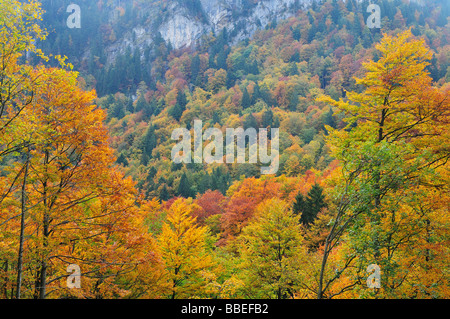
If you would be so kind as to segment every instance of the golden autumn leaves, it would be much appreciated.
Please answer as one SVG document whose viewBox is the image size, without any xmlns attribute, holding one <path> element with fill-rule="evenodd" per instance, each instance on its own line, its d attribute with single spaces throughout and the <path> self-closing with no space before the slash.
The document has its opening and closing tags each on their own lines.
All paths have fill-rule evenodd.
<svg viewBox="0 0 450 319">
<path fill-rule="evenodd" d="M 150 286 L 154 283 L 159 259 L 155 251 L 155 242 L 145 228 L 134 182 L 114 167 L 115 158 L 108 142 L 108 133 L 103 124 L 105 112 L 94 105 L 96 93 L 83 91 L 78 85 L 78 74 L 62 68 L 67 66 L 59 57 L 60 68 L 50 68 L 19 63 L 27 50 L 48 60 L 35 48 L 33 38 L 44 39 L 45 35 L 35 23 L 40 17 L 41 11 L 37 2 L 23 3 L 16 1 L 6 1 L 1 4 L 1 20 L 0 39 L 2 44 L 0 51 L 2 66 L 0 89 L 0 158 L 2 164 L 0 210 L 0 262 L 2 266 L 0 277 L 2 298 L 53 298 L 73 296 L 82 297 L 117 297 L 131 294 L 128 284 L 133 281 L 135 294 L 142 295 L 140 285 Z M 69 264 L 80 265 L 82 278 L 81 289 L 68 290 L 65 286 L 66 270 Z M 141 273 L 150 273 L 144 277 Z"/>
<path fill-rule="evenodd" d="M 142 213 L 136 205 L 137 196 L 133 182 L 115 169 L 113 151 L 109 146 L 107 132 L 103 125 L 104 111 L 92 104 L 95 97 L 95 92 L 85 92 L 77 87 L 77 74 L 59 69 L 49 69 L 41 67 L 34 70 L 39 81 L 33 85 L 33 100 L 11 123 L 17 140 L 24 137 L 21 148 L 5 158 L 10 164 L 4 169 L 9 173 L 2 177 L 2 184 L 11 188 L 1 204 L 2 218 L 8 230 L 2 229 L 2 241 L 9 239 L 9 245 L 2 250 L 1 256 L 9 265 L 4 280 L 14 276 L 15 253 L 19 239 L 23 242 L 23 264 L 22 297 L 56 297 L 74 293 L 81 297 L 97 296 L 110 297 L 124 293 L 114 282 L 119 276 L 152 264 L 155 260 L 153 242 L 142 224 L 136 223 Z M 82 290 L 68 292 L 63 290 L 67 264 L 79 264 L 82 271 Z M 23 226 L 19 227 L 17 215 L 20 211 L 24 221 Z M 23 236 L 19 236 L 18 229 L 23 230 Z M 23 170 L 25 164 L 28 170 Z"/>
</svg>

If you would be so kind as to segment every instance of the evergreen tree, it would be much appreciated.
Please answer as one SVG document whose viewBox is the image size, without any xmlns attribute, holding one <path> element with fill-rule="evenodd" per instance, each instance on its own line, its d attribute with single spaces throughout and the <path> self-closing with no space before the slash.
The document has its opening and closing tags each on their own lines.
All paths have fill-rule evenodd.
<svg viewBox="0 0 450 319">
<path fill-rule="evenodd" d="M 183 91 L 178 91 L 177 97 L 176 99 L 176 103 L 180 105 L 184 110 L 187 104 L 187 100 L 186 95 Z"/>
<path fill-rule="evenodd" d="M 312 23 L 311 27 L 308 32 L 308 42 L 312 42 L 314 39 L 317 32 L 317 28 L 314 23 L 313 25 Z"/>
<path fill-rule="evenodd" d="M 183 165 L 182 163 L 178 163 L 172 162 L 171 164 L 170 171 L 173 172 L 177 171 L 182 169 Z"/>
<path fill-rule="evenodd" d="M 218 112 L 214 112 L 213 114 L 212 121 L 213 124 L 219 123 L 220 125 L 220 118 L 218 114 Z"/>
<path fill-rule="evenodd" d="M 325 117 L 324 124 L 329 126 L 333 128 L 336 128 L 336 122 L 333 115 L 333 111 L 331 107 L 330 106 L 330 110 L 327 113 Z"/>
<path fill-rule="evenodd" d="M 290 62 L 287 68 L 286 67 L 286 72 L 288 76 L 299 75 L 299 73 L 298 68 L 296 63 Z M 298 96 L 297 92 L 296 95 Z M 298 53 L 298 52 L 299 51 L 295 52 Z"/>
<path fill-rule="evenodd" d="M 332 6 L 331 15 L 332 21 L 334 24 L 335 25 L 339 25 L 339 21 L 341 17 L 341 11 L 337 0 L 332 0 Z"/>
<path fill-rule="evenodd" d="M 253 113 L 249 113 L 245 118 L 243 125 L 244 129 L 245 130 L 249 128 L 255 128 L 257 131 L 258 125 L 258 124 L 255 118 L 252 114 Z"/>
<path fill-rule="evenodd" d="M 221 170 L 218 168 L 213 168 L 211 176 L 211 190 L 215 190 L 219 189 L 219 186 L 221 174 Z"/>
<path fill-rule="evenodd" d="M 124 154 L 122 152 L 117 159 L 116 161 L 117 163 L 122 165 L 126 167 L 127 165 L 128 167 L 129 163 Z"/>
<path fill-rule="evenodd" d="M 125 115 L 125 109 L 123 104 L 119 101 L 117 101 L 111 105 L 108 112 L 111 118 L 113 118 L 122 119 Z"/>
<path fill-rule="evenodd" d="M 293 39 L 298 41 L 299 40 L 301 39 L 301 35 L 300 26 L 298 26 L 292 29 L 292 33 Z"/>
<path fill-rule="evenodd" d="M 269 109 L 265 110 L 262 116 L 262 126 L 263 128 L 272 127 L 273 123 L 273 113 L 271 109 L 272 108 L 267 108 Z"/>
<path fill-rule="evenodd" d="M 346 3 L 346 7 L 348 12 L 352 12 L 354 11 L 353 4 L 353 0 L 347 0 Z"/>
<path fill-rule="evenodd" d="M 198 76 L 200 71 L 200 65 L 201 63 L 199 55 L 196 55 L 192 58 L 191 63 L 191 82 L 196 82 Z"/>
<path fill-rule="evenodd" d="M 209 66 L 209 68 L 214 69 L 218 68 L 216 66 L 215 59 L 216 55 L 212 52 L 211 53 L 209 56 L 208 62 Z"/>
<path fill-rule="evenodd" d="M 237 79 L 237 77 L 235 73 L 232 69 L 228 69 L 227 72 L 226 84 L 227 88 L 228 89 L 234 86 Z"/>
<path fill-rule="evenodd" d="M 157 141 L 155 133 L 155 128 L 154 126 L 150 126 L 147 131 L 143 138 L 142 143 L 142 152 L 150 158 L 152 157 L 152 151 L 157 145 Z"/>
<path fill-rule="evenodd" d="M 152 179 L 156 176 L 157 172 L 156 168 L 153 165 L 149 170 L 147 177 L 147 181 L 152 180 L 154 180 Z"/>
<path fill-rule="evenodd" d="M 254 74 L 255 75 L 259 74 L 259 70 L 258 65 L 255 59 L 253 62 L 249 63 L 246 64 L 246 68 L 248 73 L 250 74 Z"/>
<path fill-rule="evenodd" d="M 241 102 L 242 108 L 245 109 L 251 106 L 251 99 L 246 87 L 244 87 L 243 92 L 243 94 Z"/>
<path fill-rule="evenodd" d="M 155 111 L 157 106 L 155 100 L 153 100 L 149 103 L 145 103 L 141 106 L 143 106 L 142 112 L 143 110 L 142 116 L 143 114 L 142 118 L 144 121 L 148 121 Z"/>
<path fill-rule="evenodd" d="M 273 122 L 273 128 L 279 128 L 280 126 L 280 120 L 278 116 L 275 116 Z"/>
<path fill-rule="evenodd" d="M 193 192 L 188 179 L 186 173 L 183 173 L 182 177 L 181 175 L 180 181 L 177 192 L 179 196 L 186 197 L 184 198 L 193 197 Z"/>
<path fill-rule="evenodd" d="M 218 190 L 224 195 L 225 195 L 231 182 L 231 176 L 228 172 L 224 174 L 221 169 L 222 168 L 218 167 L 213 169 L 210 179 L 211 186 L 210 189 L 213 190 Z"/>
<path fill-rule="evenodd" d="M 276 100 L 273 98 L 271 93 L 269 89 L 264 86 L 260 88 L 260 95 L 262 99 L 269 107 L 277 105 L 276 104 Z"/>
<path fill-rule="evenodd" d="M 220 50 L 217 56 L 217 69 L 222 69 L 226 70 L 228 69 L 226 61 L 229 53 L 230 53 L 230 49 L 228 48 L 225 50 Z"/>
<path fill-rule="evenodd" d="M 147 102 L 143 94 L 141 94 L 137 102 L 136 103 L 135 111 L 138 112 L 142 111 L 143 110 L 146 108 L 148 103 Z"/>
<path fill-rule="evenodd" d="M 300 192 L 296 195 L 295 200 L 292 209 L 293 214 L 297 215 L 302 214 L 305 208 L 306 204 L 306 203 L 302 194 Z"/>
<path fill-rule="evenodd" d="M 134 107 L 132 98 L 129 98 L 127 101 L 126 111 L 131 112 L 129 113 L 134 113 L 135 110 Z"/>
<path fill-rule="evenodd" d="M 183 109 L 177 102 L 170 110 L 169 108 L 169 115 L 173 117 L 175 120 L 179 121 L 184 111 L 184 107 Z"/>
<path fill-rule="evenodd" d="M 355 17 L 353 23 L 351 32 L 357 37 L 360 37 L 362 32 L 360 19 L 358 14 L 355 14 Z"/>
<path fill-rule="evenodd" d="M 321 210 L 327 206 L 325 202 L 325 197 L 323 193 L 323 189 L 318 184 L 314 184 L 311 189 L 308 193 L 306 200 L 306 205 L 307 209 L 300 219 L 303 224 L 308 225 L 312 223 L 316 219 L 317 215 Z"/>
<path fill-rule="evenodd" d="M 290 62 L 300 62 L 300 54 L 298 50 L 291 56 L 291 57 L 289 61 Z M 297 70 L 297 75 L 298 73 L 298 68 Z"/>
<path fill-rule="evenodd" d="M 261 97 L 260 90 L 260 88 L 257 82 L 254 87 L 254 91 L 251 98 L 251 104 L 254 105 Z"/>
<path fill-rule="evenodd" d="M 323 208 L 327 206 L 325 202 L 325 197 L 323 194 L 323 189 L 316 183 L 307 194 L 306 198 L 300 193 L 296 196 L 295 201 L 293 205 L 293 213 L 297 215 L 297 214 L 301 214 L 300 218 L 300 222 L 307 227 L 316 219 L 317 215 Z"/>
<path fill-rule="evenodd" d="M 219 179 L 219 185 L 218 190 L 224 195 L 225 195 L 231 182 L 231 177 L 229 173 L 222 175 Z"/>
<path fill-rule="evenodd" d="M 144 166 L 147 166 L 150 159 L 150 157 L 146 154 L 142 154 L 140 164 Z"/>
<path fill-rule="evenodd" d="M 288 109 L 295 112 L 297 110 L 298 100 L 299 100 L 298 93 L 296 92 L 292 92 L 288 94 Z"/>
<path fill-rule="evenodd" d="M 203 194 L 204 193 L 209 189 L 211 189 L 211 178 L 208 172 L 205 172 L 201 177 L 200 181 L 198 185 L 198 189 L 199 193 Z"/>
<path fill-rule="evenodd" d="M 169 111 L 169 115 L 171 116 L 178 121 L 179 121 L 182 115 L 186 108 L 187 101 L 186 96 L 184 92 L 180 91 L 177 95 L 176 103 Z"/>
<path fill-rule="evenodd" d="M 170 195 L 168 190 L 166 184 L 164 184 L 161 190 L 159 195 L 159 199 L 162 201 L 168 201 L 166 200 L 170 199 Z"/>
</svg>

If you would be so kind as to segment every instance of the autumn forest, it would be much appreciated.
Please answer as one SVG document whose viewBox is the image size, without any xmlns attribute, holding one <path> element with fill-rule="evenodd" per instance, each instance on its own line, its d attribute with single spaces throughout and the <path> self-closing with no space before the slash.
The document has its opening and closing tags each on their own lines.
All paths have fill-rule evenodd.
<svg viewBox="0 0 450 319">
<path fill-rule="evenodd" d="M 450 295 L 450 23 L 448 1 L 388 0 L 373 1 L 381 10 L 381 28 L 367 26 L 369 1 L 339 0 L 291 1 L 287 18 L 269 20 L 247 36 L 245 23 L 266 1 L 245 0 L 230 16 L 236 21 L 234 28 L 205 33 L 192 44 L 178 47 L 156 32 L 150 42 L 138 42 L 140 24 L 162 31 L 175 2 L 199 25 L 209 20 L 201 1 L 76 1 L 82 9 L 81 29 L 66 27 L 68 1 L 0 0 L 0 299 L 192 299 L 449 299 Z M 262 174 L 262 162 L 229 161 L 178 163 L 170 154 L 176 142 L 170 135 L 177 127 L 193 131 L 195 120 L 201 120 L 204 128 L 226 132 L 228 128 L 279 129 L 276 142 L 270 133 L 266 142 L 277 147 L 278 170 L 273 174 Z M 150 12 L 161 12 L 161 20 L 154 19 Z M 118 43 L 132 43 L 114 51 Z M 211 140 L 200 139 L 206 149 Z"/>
</svg>

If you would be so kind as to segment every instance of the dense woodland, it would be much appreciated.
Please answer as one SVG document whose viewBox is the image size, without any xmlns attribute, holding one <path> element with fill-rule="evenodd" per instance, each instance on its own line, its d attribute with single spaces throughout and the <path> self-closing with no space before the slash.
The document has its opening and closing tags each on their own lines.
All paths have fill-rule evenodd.
<svg viewBox="0 0 450 319">
<path fill-rule="evenodd" d="M 368 1 L 313 1 L 311 7 L 294 6 L 295 16 L 283 21 L 273 21 L 250 37 L 234 45 L 231 41 L 239 28 L 206 34 L 195 46 L 176 50 L 159 35 L 143 50 L 129 48 L 111 60 L 106 48 L 139 23 L 161 24 L 141 12 L 142 1 L 80 1 L 91 23 L 80 29 L 67 29 L 61 21 L 68 2 L 0 0 L 0 298 L 427 298 L 450 298 L 450 179 L 450 85 L 449 5 L 444 1 L 430 1 L 425 7 L 410 1 L 378 1 L 382 11 L 382 29 L 366 27 Z M 275 175 L 260 175 L 260 164 L 175 164 L 171 159 L 171 132 L 178 127 L 192 128 L 194 119 L 201 119 L 205 128 L 279 128 L 279 168 Z M 67 289 L 67 265 L 78 264 L 81 270 L 81 289 Z M 369 288 L 367 267 L 373 263 L 381 268 L 381 288 Z M 178 1 L 198 19 L 205 19 L 200 2 Z M 234 14 L 245 16 L 256 1 L 243 1 L 244 8 Z M 152 1 L 152 5 L 164 14 L 167 1 Z M 109 8 L 119 13 L 112 20 Z"/>
</svg>

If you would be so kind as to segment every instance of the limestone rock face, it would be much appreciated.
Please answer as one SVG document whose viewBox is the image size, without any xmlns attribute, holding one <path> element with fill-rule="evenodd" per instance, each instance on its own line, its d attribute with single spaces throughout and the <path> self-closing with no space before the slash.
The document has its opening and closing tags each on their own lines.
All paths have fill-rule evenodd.
<svg viewBox="0 0 450 319">
<path fill-rule="evenodd" d="M 235 42 L 249 36 L 255 31 L 274 19 L 280 20 L 292 16 L 295 12 L 295 5 L 306 4 L 310 2 L 309 0 L 268 0 L 258 1 L 257 5 L 250 8 L 246 14 L 241 14 L 244 9 L 241 0 L 200 0 L 205 18 L 202 22 L 197 18 L 190 15 L 187 9 L 174 2 L 169 10 L 172 13 L 168 15 L 168 19 L 160 26 L 158 30 L 166 41 L 171 43 L 173 47 L 177 49 L 186 46 L 190 46 L 204 34 L 212 31 L 216 33 L 220 32 L 224 27 L 229 31 L 233 31 L 238 24 L 244 27 L 239 31 Z"/>
<path fill-rule="evenodd" d="M 153 42 L 155 35 L 159 32 L 162 38 L 176 49 L 196 45 L 203 35 L 213 32 L 218 35 L 225 27 L 232 36 L 230 42 L 235 43 L 251 36 L 256 30 L 263 28 L 270 22 L 282 20 L 294 15 L 301 6 L 307 6 L 312 0 L 259 0 L 256 4 L 246 5 L 244 0 L 198 0 L 198 6 L 195 13 L 185 5 L 182 5 L 183 1 L 171 0 L 163 10 L 153 1 L 144 2 L 141 6 L 141 13 L 149 17 L 146 24 L 137 25 L 107 48 L 108 62 L 112 62 L 119 53 L 123 53 L 127 47 L 143 49 L 147 45 Z"/>
</svg>

